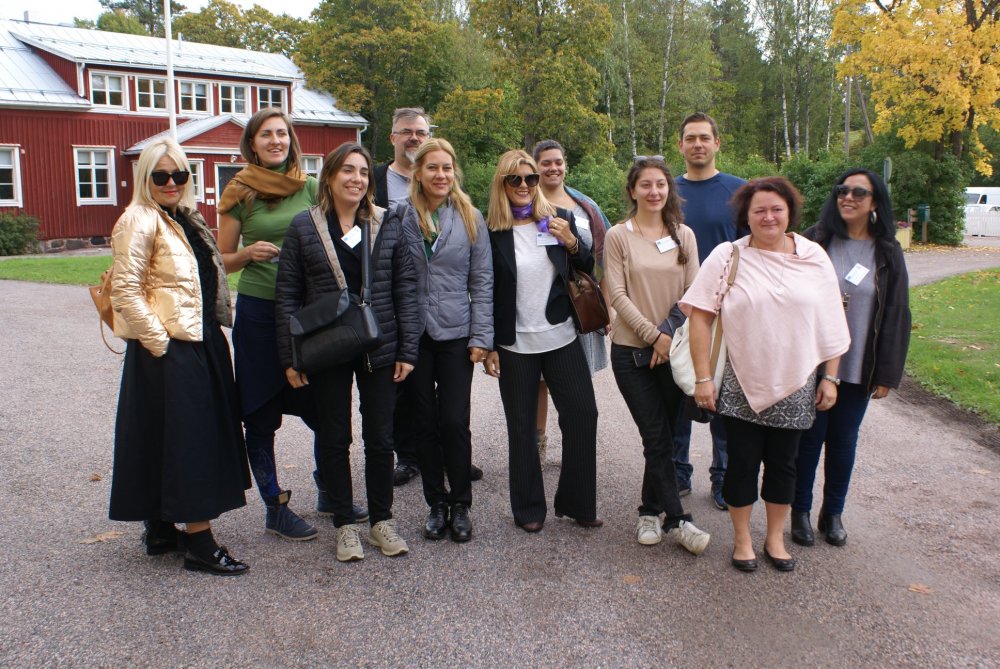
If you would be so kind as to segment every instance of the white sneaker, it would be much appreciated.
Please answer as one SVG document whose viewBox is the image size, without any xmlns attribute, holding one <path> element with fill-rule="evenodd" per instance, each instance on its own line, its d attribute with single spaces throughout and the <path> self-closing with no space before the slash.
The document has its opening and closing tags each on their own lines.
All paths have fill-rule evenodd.
<svg viewBox="0 0 1000 669">
<path fill-rule="evenodd" d="M 369 541 L 374 545 L 380 548 L 383 554 L 390 557 L 404 554 L 408 552 L 408 547 L 404 540 L 398 535 L 395 525 L 395 521 L 390 519 L 378 522 L 371 529 L 369 533 Z"/>
<path fill-rule="evenodd" d="M 668 530 L 667 536 L 690 552 L 696 555 L 700 555 L 707 547 L 710 541 L 710 537 L 709 533 L 702 531 L 690 522 L 686 521 L 680 521 L 679 527 Z"/>
<path fill-rule="evenodd" d="M 637 527 L 637 539 L 639 544 L 646 545 L 655 545 L 661 542 L 662 534 L 658 516 L 646 515 L 640 515 Z"/>
<path fill-rule="evenodd" d="M 364 553 L 360 538 L 358 527 L 356 524 L 349 524 L 337 528 L 336 543 L 336 557 L 338 561 L 345 562 L 360 560 L 364 558 Z"/>
</svg>

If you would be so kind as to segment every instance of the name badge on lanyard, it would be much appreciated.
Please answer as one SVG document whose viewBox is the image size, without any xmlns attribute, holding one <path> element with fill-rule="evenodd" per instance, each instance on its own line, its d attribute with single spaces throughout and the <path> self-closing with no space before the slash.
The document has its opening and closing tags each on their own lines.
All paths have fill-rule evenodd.
<svg viewBox="0 0 1000 669">
<path fill-rule="evenodd" d="M 360 227 L 355 226 L 341 238 L 343 242 L 353 249 L 362 240 L 362 235 Z"/>
<path fill-rule="evenodd" d="M 678 245 L 671 237 L 667 236 L 657 240 L 655 243 L 660 253 L 665 253 L 677 247 Z"/>
<path fill-rule="evenodd" d="M 856 286 L 860 284 L 870 271 L 868 268 L 857 262 L 852 269 L 846 274 L 845 279 L 852 284 Z"/>
</svg>

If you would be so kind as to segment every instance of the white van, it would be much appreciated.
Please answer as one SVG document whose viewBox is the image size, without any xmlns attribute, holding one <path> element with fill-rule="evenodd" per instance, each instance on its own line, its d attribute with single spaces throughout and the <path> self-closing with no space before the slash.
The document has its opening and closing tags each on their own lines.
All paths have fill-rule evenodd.
<svg viewBox="0 0 1000 669">
<path fill-rule="evenodd" d="M 965 234 L 976 236 L 1000 236 L 1000 187 L 973 187 L 965 188 Z"/>
</svg>

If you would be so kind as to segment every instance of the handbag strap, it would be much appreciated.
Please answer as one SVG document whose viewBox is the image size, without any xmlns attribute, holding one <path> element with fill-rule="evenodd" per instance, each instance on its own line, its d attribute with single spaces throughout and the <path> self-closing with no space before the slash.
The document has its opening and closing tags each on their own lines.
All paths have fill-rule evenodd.
<svg viewBox="0 0 1000 669">
<path fill-rule="evenodd" d="M 715 337 L 713 341 L 710 357 L 710 372 L 714 379 L 720 355 L 723 338 L 723 325 L 722 324 L 721 305 L 718 317 L 718 324 Z M 726 279 L 727 287 L 726 293 L 730 290 L 734 282 L 740 258 L 738 247 L 732 243 L 732 254 L 730 264 L 730 270 Z"/>
<path fill-rule="evenodd" d="M 313 205 L 309 210 L 312 222 L 318 234 L 329 262 L 339 289 L 342 290 L 347 290 L 347 283 L 334 247 L 327 220 L 321 211 L 318 205 Z M 364 229 L 362 232 L 364 239 Z"/>
<path fill-rule="evenodd" d="M 362 222 L 362 242 L 363 246 L 362 253 L 362 290 L 359 301 L 363 304 L 370 303 L 372 289 L 371 284 L 372 279 L 371 274 L 371 258 L 372 246 L 370 242 L 370 223 L 367 219 Z"/>
</svg>

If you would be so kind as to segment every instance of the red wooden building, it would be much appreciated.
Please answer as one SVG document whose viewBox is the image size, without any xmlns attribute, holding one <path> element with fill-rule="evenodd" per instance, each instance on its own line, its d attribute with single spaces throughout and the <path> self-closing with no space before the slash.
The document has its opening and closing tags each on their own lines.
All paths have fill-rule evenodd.
<svg viewBox="0 0 1000 669">
<path fill-rule="evenodd" d="M 39 237 L 48 249 L 62 248 L 66 240 L 77 240 L 72 245 L 101 244 L 131 197 L 134 170 L 139 152 L 153 138 L 169 132 L 165 39 L 0 19 L 0 212 L 26 213 L 40 219 Z M 324 155 L 344 141 L 357 141 L 366 125 L 364 117 L 338 110 L 331 96 L 305 88 L 303 74 L 286 56 L 216 46 L 174 41 L 175 97 L 178 139 L 191 161 L 197 205 L 211 226 L 217 221 L 215 202 L 228 179 L 243 166 L 238 140 L 249 116 L 264 106 L 280 107 L 291 115 L 303 152 L 303 170 L 317 175 Z"/>
</svg>

